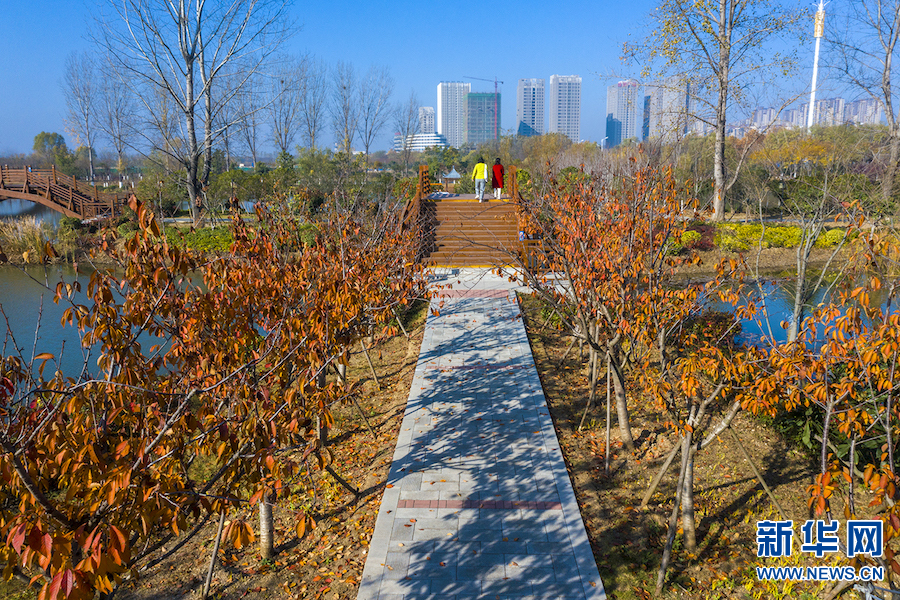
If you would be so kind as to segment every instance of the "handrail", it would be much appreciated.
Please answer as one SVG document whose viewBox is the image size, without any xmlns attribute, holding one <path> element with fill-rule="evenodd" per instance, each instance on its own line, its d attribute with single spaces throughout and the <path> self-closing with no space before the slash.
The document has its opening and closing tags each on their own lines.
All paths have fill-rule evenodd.
<svg viewBox="0 0 900 600">
<path fill-rule="evenodd" d="M 127 197 L 116 194 L 101 193 L 96 185 L 81 181 L 75 177 L 58 172 L 54 166 L 49 169 L 36 169 L 27 166 L 19 169 L 12 169 L 7 166 L 0 166 L 0 189 L 16 193 L 18 197 L 33 197 L 33 201 L 43 204 L 69 216 L 76 216 L 82 219 L 91 218 L 115 217 L 127 203 Z"/>
</svg>

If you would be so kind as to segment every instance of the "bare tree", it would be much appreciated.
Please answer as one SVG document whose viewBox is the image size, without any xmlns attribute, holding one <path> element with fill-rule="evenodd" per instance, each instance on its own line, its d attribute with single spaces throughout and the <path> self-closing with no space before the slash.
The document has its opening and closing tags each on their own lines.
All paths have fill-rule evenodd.
<svg viewBox="0 0 900 600">
<path fill-rule="evenodd" d="M 182 126 L 175 139 L 166 140 L 167 149 L 182 167 L 195 224 L 200 222 L 204 191 L 208 185 L 213 145 L 224 126 L 216 121 L 220 107 L 233 99 L 242 86 L 238 86 L 228 94 L 214 95 L 215 82 L 226 74 L 228 66 L 240 61 L 244 67 L 243 80 L 249 78 L 286 37 L 292 24 L 285 18 L 286 0 L 171 0 L 163 4 L 150 0 L 124 0 L 111 5 L 113 13 L 101 15 L 95 41 L 117 61 L 117 68 L 139 87 L 161 91 L 172 99 L 182 118 Z M 203 132 L 196 131 L 199 123 Z"/>
<path fill-rule="evenodd" d="M 407 175 L 414 136 L 419 133 L 420 126 L 419 115 L 419 102 L 415 92 L 411 92 L 406 102 L 399 104 L 395 109 L 394 113 L 395 127 L 400 140 L 400 152 L 404 167 L 404 176 Z"/>
<path fill-rule="evenodd" d="M 310 58 L 307 62 L 305 86 L 303 87 L 301 99 L 301 132 L 304 143 L 308 148 L 315 149 L 319 132 L 323 129 L 328 95 L 328 71 L 324 63 L 317 59 Z"/>
<path fill-rule="evenodd" d="M 306 83 L 306 71 L 307 59 L 303 57 L 285 57 L 278 61 L 271 74 L 267 112 L 271 126 L 272 141 L 281 153 L 289 154 L 302 127 L 303 94 Z"/>
<path fill-rule="evenodd" d="M 681 76 L 688 84 L 695 106 L 693 117 L 711 126 L 716 134 L 714 158 L 714 220 L 724 219 L 725 195 L 737 180 L 734 176 L 727 178 L 725 159 L 726 121 L 730 105 L 741 101 L 746 89 L 757 85 L 766 72 L 782 74 L 793 67 L 793 57 L 770 51 L 770 44 L 783 35 L 797 31 L 792 26 L 798 22 L 803 13 L 786 9 L 772 0 L 712 0 L 704 3 L 691 0 L 662 0 L 653 17 L 655 30 L 640 45 L 625 45 L 625 56 L 648 64 L 661 62 L 660 72 Z M 778 78 L 774 76 L 767 79 L 767 85 Z"/>
<path fill-rule="evenodd" d="M 896 174 L 900 161 L 900 123 L 896 114 L 893 83 L 894 56 L 898 51 L 900 39 L 900 0 L 855 0 L 846 4 L 845 22 L 846 30 L 826 37 L 833 55 L 832 64 L 848 81 L 862 90 L 881 105 L 888 130 L 889 155 L 882 181 L 882 197 L 885 202 L 889 201 L 896 188 Z"/>
<path fill-rule="evenodd" d="M 78 145 L 86 147 L 88 151 L 89 173 L 90 180 L 94 181 L 94 164 L 93 159 L 96 140 L 99 131 L 98 122 L 98 97 L 101 91 L 97 71 L 98 61 L 88 51 L 78 53 L 70 53 L 66 59 L 63 83 L 63 87 L 67 108 L 65 121 L 67 131 L 75 138 Z"/>
<path fill-rule="evenodd" d="M 235 98 L 239 117 L 235 122 L 242 145 L 250 155 L 254 165 L 257 164 L 260 139 L 261 135 L 263 110 L 264 104 L 262 90 L 262 74 L 258 72 L 250 75 L 243 83 Z"/>
<path fill-rule="evenodd" d="M 104 76 L 100 79 L 99 126 L 105 136 L 112 145 L 116 153 L 117 168 L 121 182 L 125 166 L 125 151 L 135 140 L 134 126 L 137 115 L 137 103 L 130 90 L 123 87 L 115 77 Z"/>
<path fill-rule="evenodd" d="M 225 154 L 226 170 L 230 170 L 232 166 L 232 140 L 238 127 L 239 103 L 235 96 L 233 100 L 222 105 L 218 113 L 217 126 L 221 131 L 221 143 Z M 240 80 L 234 74 L 223 78 L 218 82 L 218 86 L 225 87 L 228 91 L 224 92 L 230 94 L 230 88 Z"/>
<path fill-rule="evenodd" d="M 393 91 L 394 83 L 393 79 L 386 68 L 372 66 L 360 82 L 358 92 L 360 109 L 357 130 L 364 149 L 367 167 L 371 147 L 375 139 L 383 129 L 390 117 L 389 101 Z"/>
<path fill-rule="evenodd" d="M 340 151 L 346 155 L 350 155 L 359 117 L 358 94 L 355 70 L 352 64 L 341 61 L 333 68 L 330 111 L 334 137 Z"/>
</svg>

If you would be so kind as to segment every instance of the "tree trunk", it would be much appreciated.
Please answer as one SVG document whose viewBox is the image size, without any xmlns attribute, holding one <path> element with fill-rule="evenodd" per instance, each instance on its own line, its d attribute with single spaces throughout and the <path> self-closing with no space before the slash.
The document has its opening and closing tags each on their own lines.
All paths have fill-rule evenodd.
<svg viewBox="0 0 900 600">
<path fill-rule="evenodd" d="M 202 600 L 207 600 L 211 587 L 213 575 L 216 566 L 217 556 L 220 547 L 226 514 L 224 511 L 220 513 L 216 536 L 208 569 L 207 576 L 202 594 Z"/>
<path fill-rule="evenodd" d="M 797 249 L 797 270 L 796 285 L 793 306 L 787 333 L 787 341 L 794 342 L 797 338 L 799 334 L 800 324 L 803 318 L 805 301 L 805 292 L 807 285 L 807 281 L 806 272 L 808 264 L 808 254 L 804 257 L 804 245 L 802 244 Z"/>
<path fill-rule="evenodd" d="M 716 136 L 714 154 L 714 182 L 713 221 L 720 221 L 724 220 L 726 184 L 725 163 L 725 146 L 726 138 L 725 134 L 729 76 L 728 70 L 730 59 L 731 24 L 727 18 L 726 11 L 728 2 L 724 0 L 719 0 L 719 27 L 718 36 L 719 62 L 716 76 L 718 80 L 718 98 L 716 108 Z"/>
<path fill-rule="evenodd" d="M 882 183 L 882 195 L 885 207 L 889 205 L 893 196 L 898 165 L 900 162 L 900 127 L 896 127 L 892 129 L 890 137 L 890 157 L 886 167 Z"/>
<path fill-rule="evenodd" d="M 671 561 L 671 556 L 677 530 L 677 523 L 684 485 L 687 466 L 691 449 L 692 436 L 689 432 L 682 440 L 682 463 L 677 484 L 676 484 L 674 504 L 668 523 L 667 538 L 657 578 L 657 583 L 655 593 L 658 598 L 662 591 L 665 580 L 666 571 Z"/>
<path fill-rule="evenodd" d="M 598 353 L 593 342 L 589 349 L 588 373 L 589 387 L 589 397 L 579 424 L 577 430 L 581 432 L 591 407 L 594 405 L 596 396 L 598 369 Z M 590 325 L 589 329 L 592 341 L 597 338 L 598 327 L 595 321 Z"/>
<path fill-rule="evenodd" d="M 694 506 L 693 499 L 693 477 L 694 455 L 692 449 L 688 451 L 687 462 L 685 469 L 682 497 L 682 524 L 684 535 L 684 546 L 686 551 L 690 553 L 694 552 L 696 548 L 696 527 Z"/>
<path fill-rule="evenodd" d="M 192 62 L 187 65 L 185 76 L 186 101 L 185 120 L 189 157 L 185 166 L 187 181 L 187 187 L 191 208 L 192 219 L 195 227 L 200 225 L 201 192 L 199 184 L 199 162 L 200 154 L 197 140 L 195 118 L 193 109 L 195 100 L 194 95 L 194 63 Z"/>
<path fill-rule="evenodd" d="M 260 500 L 259 506 L 260 526 L 259 549 L 262 560 L 268 560 L 274 557 L 274 530 L 272 504 L 269 500 L 270 493 L 267 491 Z"/>
<path fill-rule="evenodd" d="M 633 452 L 635 448 L 633 436 L 631 431 L 627 403 L 627 399 L 623 377 L 617 349 L 615 348 L 610 348 L 609 353 L 613 386 L 615 396 L 617 417 L 620 434 L 623 443 L 629 452 Z"/>
<path fill-rule="evenodd" d="M 644 495 L 640 506 L 642 510 L 647 506 L 651 498 L 656 491 L 662 479 L 670 467 L 674 459 L 680 450 L 680 439 L 679 443 L 675 445 L 667 456 L 662 466 L 658 471 Z"/>
</svg>

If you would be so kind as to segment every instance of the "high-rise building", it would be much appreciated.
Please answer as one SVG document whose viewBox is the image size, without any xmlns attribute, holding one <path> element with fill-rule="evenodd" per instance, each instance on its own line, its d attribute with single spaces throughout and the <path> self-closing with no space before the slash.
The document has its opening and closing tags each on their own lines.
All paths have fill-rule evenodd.
<svg viewBox="0 0 900 600">
<path fill-rule="evenodd" d="M 617 146 L 627 139 L 635 138 L 640 139 L 644 118 L 638 119 L 639 115 L 643 117 L 645 98 L 639 94 L 640 84 L 636 81 L 631 79 L 621 81 L 607 88 L 607 122 L 606 127 L 607 147 L 612 148 Z"/>
<path fill-rule="evenodd" d="M 863 98 L 845 104 L 845 113 L 844 118 L 845 122 L 850 122 L 860 124 L 877 124 L 882 122 L 883 116 L 883 111 L 881 102 L 873 98 Z"/>
<path fill-rule="evenodd" d="M 517 93 L 517 123 L 516 130 L 518 135 L 525 136 L 535 136 L 544 134 L 545 112 L 545 79 L 540 78 L 536 79 L 519 79 Z"/>
<path fill-rule="evenodd" d="M 437 133 L 443 135 L 449 145 L 453 147 L 461 147 L 466 141 L 466 96 L 471 92 L 471 84 L 460 82 L 440 82 L 437 86 L 437 100 L 436 123 Z"/>
<path fill-rule="evenodd" d="M 649 83 L 645 87 L 643 114 L 643 129 L 639 139 L 660 139 L 666 143 L 672 143 L 685 135 L 688 131 L 691 118 L 691 104 L 689 84 L 677 77 L 673 76 L 659 82 Z"/>
<path fill-rule="evenodd" d="M 566 134 L 573 142 L 578 142 L 580 138 L 581 90 L 582 77 L 576 75 L 570 76 L 552 75 L 550 79 L 549 108 L 549 132 Z"/>
<path fill-rule="evenodd" d="M 435 134 L 435 111 L 434 107 L 419 107 L 419 133 L 428 135 Z"/>
<path fill-rule="evenodd" d="M 475 145 L 489 140 L 498 139 L 500 130 L 500 93 L 468 93 L 466 99 L 466 144 Z"/>
</svg>

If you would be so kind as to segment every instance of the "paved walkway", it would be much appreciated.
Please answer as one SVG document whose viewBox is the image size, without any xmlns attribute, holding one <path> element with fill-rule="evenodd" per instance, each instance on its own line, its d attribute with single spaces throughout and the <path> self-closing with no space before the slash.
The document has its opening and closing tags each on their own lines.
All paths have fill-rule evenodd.
<svg viewBox="0 0 900 600">
<path fill-rule="evenodd" d="M 551 421 L 513 291 L 505 281 L 470 268 L 461 274 L 469 279 L 448 278 L 455 288 L 444 300 L 439 316 L 429 315 L 408 402 L 357 600 L 465 600 L 478 598 L 525 599 L 606 599 Z M 431 309 L 437 309 L 441 299 L 433 299 Z"/>
</svg>

